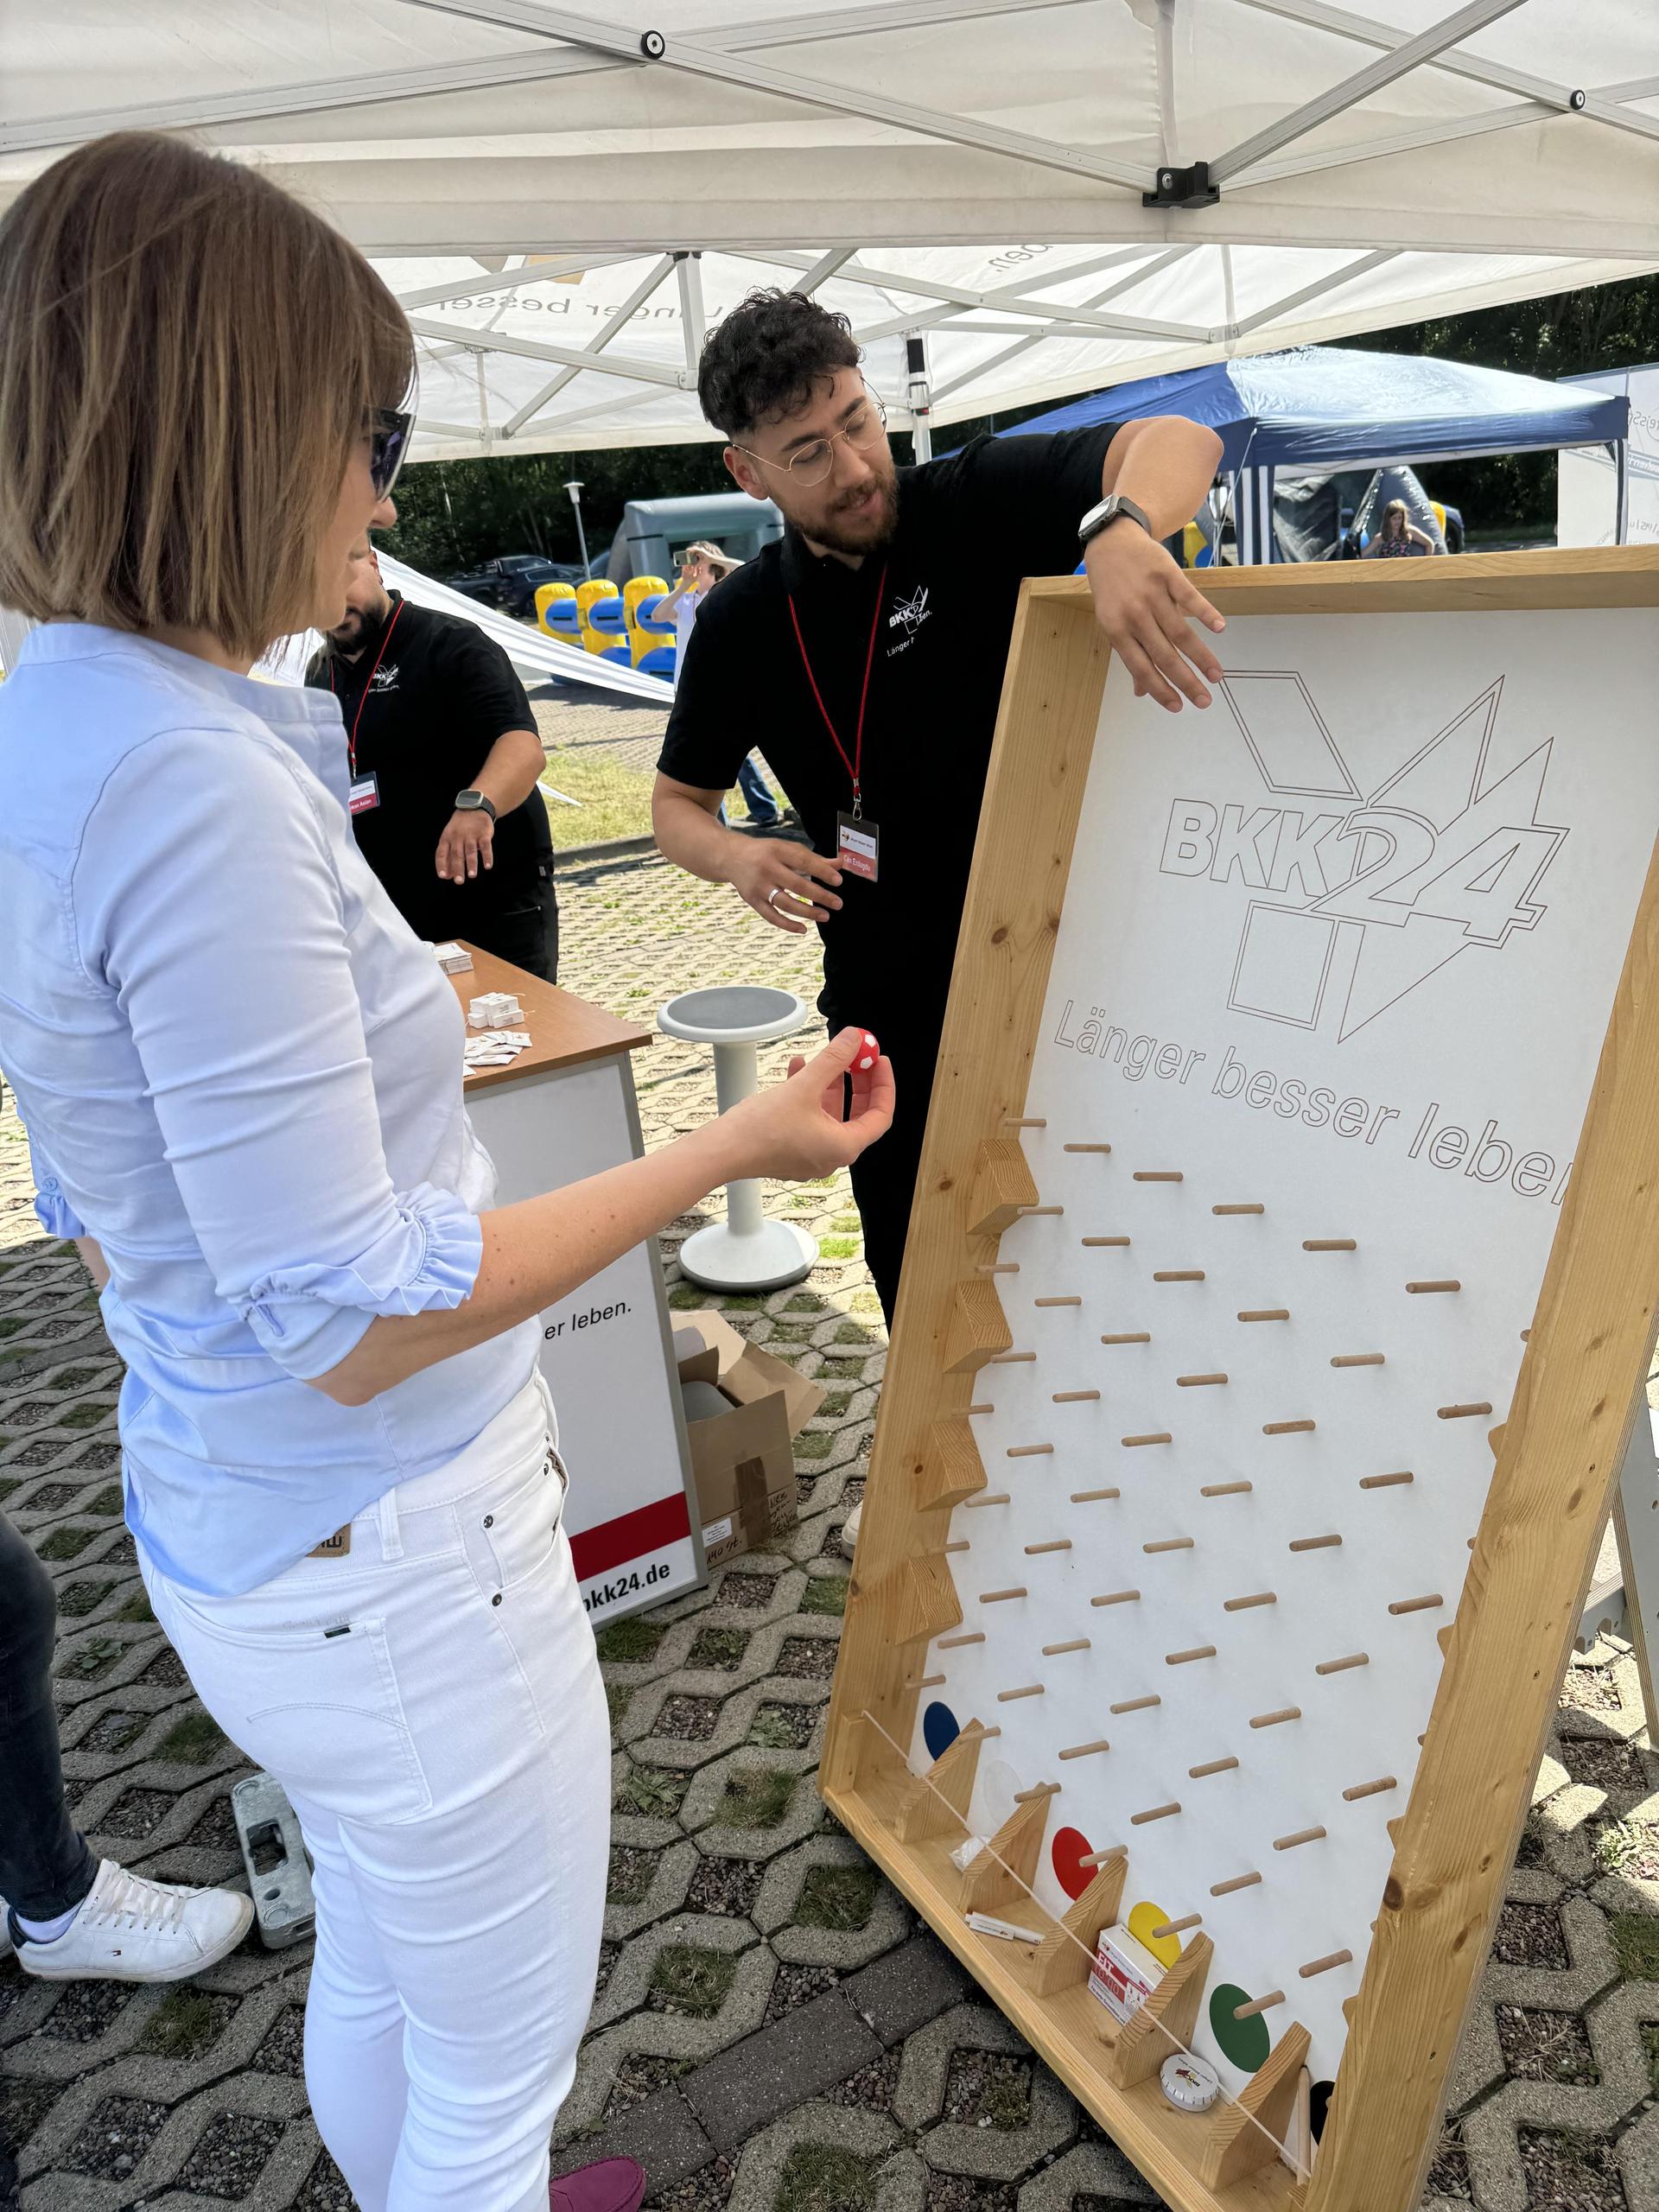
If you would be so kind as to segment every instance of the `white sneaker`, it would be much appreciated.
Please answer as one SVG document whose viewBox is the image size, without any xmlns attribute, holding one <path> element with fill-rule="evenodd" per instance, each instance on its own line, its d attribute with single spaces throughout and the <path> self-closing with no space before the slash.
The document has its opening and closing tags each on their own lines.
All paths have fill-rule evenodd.
<svg viewBox="0 0 1659 2212">
<path fill-rule="evenodd" d="M 851 1561 L 855 1555 L 862 1509 L 862 1499 L 852 1508 L 842 1526 L 839 1537 L 840 1548 L 846 1557 Z"/>
<path fill-rule="evenodd" d="M 252 1902 L 245 1896 L 221 1889 L 188 1888 L 146 1880 L 105 1859 L 68 1930 L 50 1942 L 34 1942 L 6 1919 L 21 1968 L 34 1977 L 54 1980 L 106 1980 L 156 1983 L 188 1980 L 226 1956 L 240 1943 L 253 1918 Z"/>
</svg>

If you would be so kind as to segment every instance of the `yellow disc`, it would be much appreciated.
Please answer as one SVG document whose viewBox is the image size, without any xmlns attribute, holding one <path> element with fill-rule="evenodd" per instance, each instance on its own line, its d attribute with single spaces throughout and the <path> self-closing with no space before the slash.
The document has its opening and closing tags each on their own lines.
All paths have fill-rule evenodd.
<svg viewBox="0 0 1659 2212">
<path fill-rule="evenodd" d="M 1127 1924 L 1128 1931 L 1162 1966 L 1173 1966 L 1181 1955 L 1182 1946 L 1179 1938 L 1174 1936 L 1155 1936 L 1153 1931 L 1166 1923 L 1169 1916 L 1155 1902 L 1141 1901 L 1133 1906 L 1128 1916 Z"/>
</svg>

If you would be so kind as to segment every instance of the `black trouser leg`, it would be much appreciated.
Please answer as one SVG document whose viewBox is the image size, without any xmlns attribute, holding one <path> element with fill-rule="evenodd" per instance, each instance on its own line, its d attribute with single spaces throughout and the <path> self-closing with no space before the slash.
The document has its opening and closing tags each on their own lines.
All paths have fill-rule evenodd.
<svg viewBox="0 0 1659 2212">
<path fill-rule="evenodd" d="M 0 1513 L 0 1897 L 30 1921 L 50 1921 L 82 1902 L 96 1879 L 97 1862 L 69 1818 L 63 1794 L 58 1732 L 50 1692 L 57 1609 L 50 1577 L 4 1515 Z"/>
<path fill-rule="evenodd" d="M 939 1041 L 931 1032 L 908 1036 L 895 1022 L 885 1034 L 880 1024 L 871 1023 L 893 1068 L 896 1098 L 893 1127 L 854 1163 L 849 1173 L 863 1230 L 864 1252 L 890 1332 L 895 1313 L 913 1195 L 918 1172 Z"/>
<path fill-rule="evenodd" d="M 535 893 L 524 905 L 493 918 L 486 929 L 480 927 L 475 940 L 482 949 L 551 983 L 556 983 L 558 957 L 558 915 L 553 873 L 550 867 L 538 881 Z"/>
</svg>

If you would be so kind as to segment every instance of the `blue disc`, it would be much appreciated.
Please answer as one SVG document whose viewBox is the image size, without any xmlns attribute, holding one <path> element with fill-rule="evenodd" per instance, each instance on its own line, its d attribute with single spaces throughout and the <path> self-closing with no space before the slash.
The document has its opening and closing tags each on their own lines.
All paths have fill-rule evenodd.
<svg viewBox="0 0 1659 2212">
<path fill-rule="evenodd" d="M 950 1707 L 941 1701 L 936 1700 L 930 1703 L 924 1716 L 923 1729 L 925 1743 L 931 1758 L 937 1760 L 956 1739 L 960 1732 L 960 1725 Z"/>
</svg>

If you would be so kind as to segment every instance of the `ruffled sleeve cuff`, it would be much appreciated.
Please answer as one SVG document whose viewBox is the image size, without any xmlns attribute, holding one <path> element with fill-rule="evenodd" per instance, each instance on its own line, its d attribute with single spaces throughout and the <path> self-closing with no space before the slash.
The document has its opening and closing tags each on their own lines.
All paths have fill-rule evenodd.
<svg viewBox="0 0 1659 2212">
<path fill-rule="evenodd" d="M 35 1193 L 34 1211 L 43 1230 L 49 1235 L 60 1239 L 70 1240 L 86 1236 L 89 1233 L 85 1224 L 64 1196 L 55 1176 L 47 1176 Z"/>
<path fill-rule="evenodd" d="M 250 1287 L 245 1318 L 264 1349 L 290 1372 L 308 1380 L 326 1372 L 350 1352 L 374 1318 L 456 1308 L 472 1293 L 482 1262 L 481 1222 L 455 1195 L 423 1184 L 393 1198 L 391 1217 L 383 1233 L 364 1251 L 344 1262 L 301 1262 L 274 1268 Z"/>
</svg>

